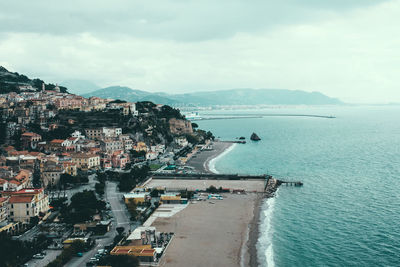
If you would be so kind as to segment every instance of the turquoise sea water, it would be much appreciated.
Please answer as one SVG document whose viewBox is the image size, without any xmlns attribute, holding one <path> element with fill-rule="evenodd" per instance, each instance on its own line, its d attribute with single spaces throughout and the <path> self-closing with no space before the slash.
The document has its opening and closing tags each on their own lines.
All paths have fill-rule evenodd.
<svg viewBox="0 0 400 267">
<path fill-rule="evenodd" d="M 301 188 L 281 186 L 275 198 L 264 202 L 260 222 L 260 236 L 258 244 L 258 255 L 261 266 L 400 266 L 400 107 L 316 107 L 314 108 L 301 108 L 249 111 L 215 111 L 210 114 L 227 113 L 285 113 L 335 115 L 337 119 L 329 119 L 298 117 L 268 117 L 253 119 L 199 121 L 200 128 L 211 130 L 216 135 L 227 141 L 243 135 L 247 138 L 248 143 L 243 145 L 238 145 L 230 152 L 215 162 L 215 168 L 220 172 L 261 174 L 268 173 L 278 178 L 303 181 L 305 185 Z M 252 142 L 248 140 L 253 130 L 263 139 L 259 142 Z"/>
</svg>

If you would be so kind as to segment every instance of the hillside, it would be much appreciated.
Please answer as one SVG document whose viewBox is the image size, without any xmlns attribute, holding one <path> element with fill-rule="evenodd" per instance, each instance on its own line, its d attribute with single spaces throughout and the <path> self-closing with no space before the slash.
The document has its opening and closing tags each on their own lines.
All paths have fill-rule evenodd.
<svg viewBox="0 0 400 267">
<path fill-rule="evenodd" d="M 308 92 L 297 90 L 271 89 L 233 89 L 231 90 L 226 90 L 206 92 L 199 92 L 174 95 L 174 99 L 198 106 L 219 105 L 315 105 L 338 104 L 343 104 L 340 100 L 330 97 L 318 92 Z"/>
<path fill-rule="evenodd" d="M 127 87 L 114 86 L 116 87 L 109 87 L 86 94 L 82 95 L 86 97 L 95 96 L 106 98 L 119 99 L 133 102 L 142 101 L 151 101 L 155 103 L 177 106 L 206 106 L 229 105 L 316 105 L 339 104 L 343 104 L 340 100 L 330 97 L 318 92 L 308 92 L 296 90 L 272 89 L 239 89 L 199 92 L 180 94 L 152 93 L 144 91 L 131 89 Z"/>
<path fill-rule="evenodd" d="M 46 85 L 43 80 L 37 78 L 35 79 L 31 79 L 24 75 L 20 74 L 16 72 L 9 72 L 5 67 L 0 66 L 0 94 L 3 94 L 13 92 L 19 93 L 22 91 L 38 91 L 42 89 L 42 85 L 45 84 L 45 91 L 46 90 L 53 90 L 56 85 L 52 84 L 47 84 Z M 67 92 L 67 87 L 59 86 L 61 92 Z"/>
<path fill-rule="evenodd" d="M 96 96 L 102 98 L 118 99 L 127 101 L 131 102 L 150 101 L 158 104 L 175 105 L 179 104 L 179 101 L 174 100 L 167 97 L 140 90 L 130 89 L 132 88 L 126 87 L 116 86 L 112 86 L 94 91 L 86 94 L 82 94 L 83 97 L 87 97 Z"/>
</svg>

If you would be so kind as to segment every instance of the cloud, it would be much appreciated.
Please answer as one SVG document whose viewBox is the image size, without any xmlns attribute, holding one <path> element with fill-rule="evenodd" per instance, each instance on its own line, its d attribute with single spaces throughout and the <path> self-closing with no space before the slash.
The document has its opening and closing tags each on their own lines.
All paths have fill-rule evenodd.
<svg viewBox="0 0 400 267">
<path fill-rule="evenodd" d="M 238 88 L 281 88 L 317 91 L 352 102 L 379 102 L 400 101 L 398 89 L 399 79 L 397 73 L 400 57 L 398 33 L 400 1 L 384 1 L 374 6 L 371 1 L 285 1 L 284 5 L 277 1 L 253 1 L 249 4 L 242 1 L 197 2 L 193 1 L 167 1 L 152 8 L 134 3 L 119 1 L 112 5 L 92 4 L 77 2 L 69 2 L 59 6 L 46 8 L 47 1 L 39 1 L 37 5 L 29 2 L 27 7 L 32 9 L 26 20 L 44 18 L 29 27 L 17 19 L 12 11 L 4 21 L 5 15 L 0 15 L 0 55 L 1 63 L 13 70 L 53 82 L 59 82 L 69 79 L 79 79 L 90 80 L 102 86 L 123 85 L 150 91 L 178 92 Z M 8 28 L 2 23 L 13 19 L 16 25 Z M 8 14 L 0 6 L 1 14 Z M 313 14 L 309 18 L 304 14 Z M 272 11 L 266 7 L 273 7 Z"/>
<path fill-rule="evenodd" d="M 385 0 L 337 0 L 333 1 L 305 0 L 268 1 L 262 0 L 247 1 L 243 0 L 205 0 L 201 1 L 187 0 L 138 1 L 126 0 L 102 1 L 82 1 L 78 0 L 66 1 L 39 0 L 33 1 L 13 0 L 0 3 L 0 32 L 18 32 L 39 33 L 56 35 L 77 34 L 88 32 L 98 35 L 109 35 L 118 34 L 127 35 L 139 38 L 162 39 L 185 41 L 199 41 L 213 39 L 229 38 L 240 32 L 256 32 L 282 25 L 287 25 L 324 18 L 333 12 L 340 12 L 379 3 Z"/>
</svg>

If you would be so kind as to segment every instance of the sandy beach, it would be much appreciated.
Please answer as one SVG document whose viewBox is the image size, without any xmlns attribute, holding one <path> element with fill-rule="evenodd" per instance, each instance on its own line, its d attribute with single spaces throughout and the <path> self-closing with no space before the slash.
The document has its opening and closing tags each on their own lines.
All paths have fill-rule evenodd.
<svg viewBox="0 0 400 267">
<path fill-rule="evenodd" d="M 249 257 L 247 246 L 249 231 L 249 225 L 253 217 L 254 206 L 259 198 L 256 193 L 246 194 L 247 195 L 224 194 L 224 200 L 203 201 L 199 201 L 189 206 L 172 217 L 168 218 L 158 218 L 152 223 L 158 230 L 164 232 L 174 232 L 175 236 L 161 262 L 160 266 L 172 266 L 176 267 L 199 266 L 249 266 Z"/>
<path fill-rule="evenodd" d="M 213 159 L 217 157 L 234 144 L 229 142 L 225 142 L 215 141 L 213 143 L 213 150 L 207 150 L 199 151 L 195 156 L 190 159 L 187 163 L 188 166 L 194 167 L 197 172 L 206 173 L 211 173 L 211 172 L 209 168 L 209 162 Z"/>
<path fill-rule="evenodd" d="M 259 231 L 258 226 L 261 201 L 264 197 L 264 180 L 242 180 L 238 181 L 226 180 L 202 180 L 154 179 L 147 185 L 151 187 L 184 188 L 191 190 L 204 190 L 211 185 L 219 187 L 234 189 L 243 189 L 248 192 L 254 193 L 240 194 L 223 193 L 224 199 L 218 200 L 196 201 L 190 204 L 183 210 L 171 217 L 165 218 L 157 218 L 152 224 L 161 232 L 174 232 L 175 236 L 162 259 L 160 265 L 168 267 L 205 266 L 258 266 L 256 245 Z M 212 151 L 205 150 L 198 152 L 195 157 L 191 158 L 187 165 L 194 167 L 197 172 L 212 173 L 209 167 L 210 161 L 223 153 L 234 144 L 227 142 L 214 142 Z"/>
</svg>

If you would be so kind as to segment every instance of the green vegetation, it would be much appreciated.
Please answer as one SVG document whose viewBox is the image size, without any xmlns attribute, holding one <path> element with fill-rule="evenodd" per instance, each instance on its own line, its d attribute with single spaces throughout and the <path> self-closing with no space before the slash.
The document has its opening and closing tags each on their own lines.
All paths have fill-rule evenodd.
<svg viewBox="0 0 400 267">
<path fill-rule="evenodd" d="M 129 199 L 127 204 L 126 205 L 129 212 L 131 216 L 131 220 L 136 220 L 138 215 L 137 208 L 137 206 L 134 200 L 135 199 Z"/>
<path fill-rule="evenodd" d="M 105 191 L 105 183 L 102 183 L 100 182 L 95 184 L 95 189 L 96 193 L 100 195 L 104 195 Z"/>
<path fill-rule="evenodd" d="M 83 183 L 87 183 L 88 181 L 88 177 L 85 175 L 81 175 L 73 176 L 66 173 L 64 173 L 60 175 L 59 185 L 63 188 L 66 188 L 67 185 L 71 185 Z"/>
<path fill-rule="evenodd" d="M 42 85 L 44 81 L 40 79 L 36 79 L 30 80 L 27 76 L 20 74 L 16 72 L 10 72 L 4 67 L 0 66 L 0 94 L 4 94 L 12 92 L 20 93 L 19 86 L 32 86 L 34 91 L 38 91 L 42 90 Z M 45 90 L 53 90 L 56 85 L 52 84 L 45 84 Z M 59 86 L 61 92 L 67 92 L 67 87 Z"/>
<path fill-rule="evenodd" d="M 163 166 L 160 164 L 151 164 L 149 165 L 150 171 L 155 171 L 159 169 L 159 168 Z"/>
<path fill-rule="evenodd" d="M 86 191 L 77 193 L 71 197 L 71 204 L 63 209 L 61 209 L 61 213 L 62 217 L 66 223 L 73 224 L 92 220 L 92 216 L 103 210 L 105 210 L 106 204 L 104 201 L 98 200 L 94 191 Z"/>
<path fill-rule="evenodd" d="M 148 177 L 150 169 L 147 165 L 140 167 L 135 166 L 135 167 L 131 169 L 129 173 L 124 173 L 109 171 L 104 172 L 106 173 L 98 173 L 97 178 L 100 181 L 110 180 L 117 181 L 118 183 L 118 187 L 120 191 L 127 192 L 131 191 L 137 184 L 142 182 Z"/>
<path fill-rule="evenodd" d="M 75 240 L 69 247 L 65 248 L 62 252 L 53 262 L 49 263 L 46 267 L 61 267 L 63 266 L 75 256 L 77 255 L 77 253 L 85 251 L 87 249 L 86 245 L 83 241 L 79 240 Z"/>
<path fill-rule="evenodd" d="M 49 245 L 49 241 L 44 235 L 40 235 L 32 242 L 25 242 L 11 239 L 7 234 L 3 232 L 4 233 L 0 233 L 0 254 L 1 256 L 0 267 L 5 267 L 18 266 L 29 260 L 34 254 L 38 253 Z"/>
<path fill-rule="evenodd" d="M 133 256 L 123 255 L 110 255 L 105 257 L 104 257 L 99 261 L 98 265 L 106 266 L 119 267 L 127 267 L 127 266 L 131 267 L 135 267 L 139 266 L 139 262 L 137 258 Z"/>
</svg>

